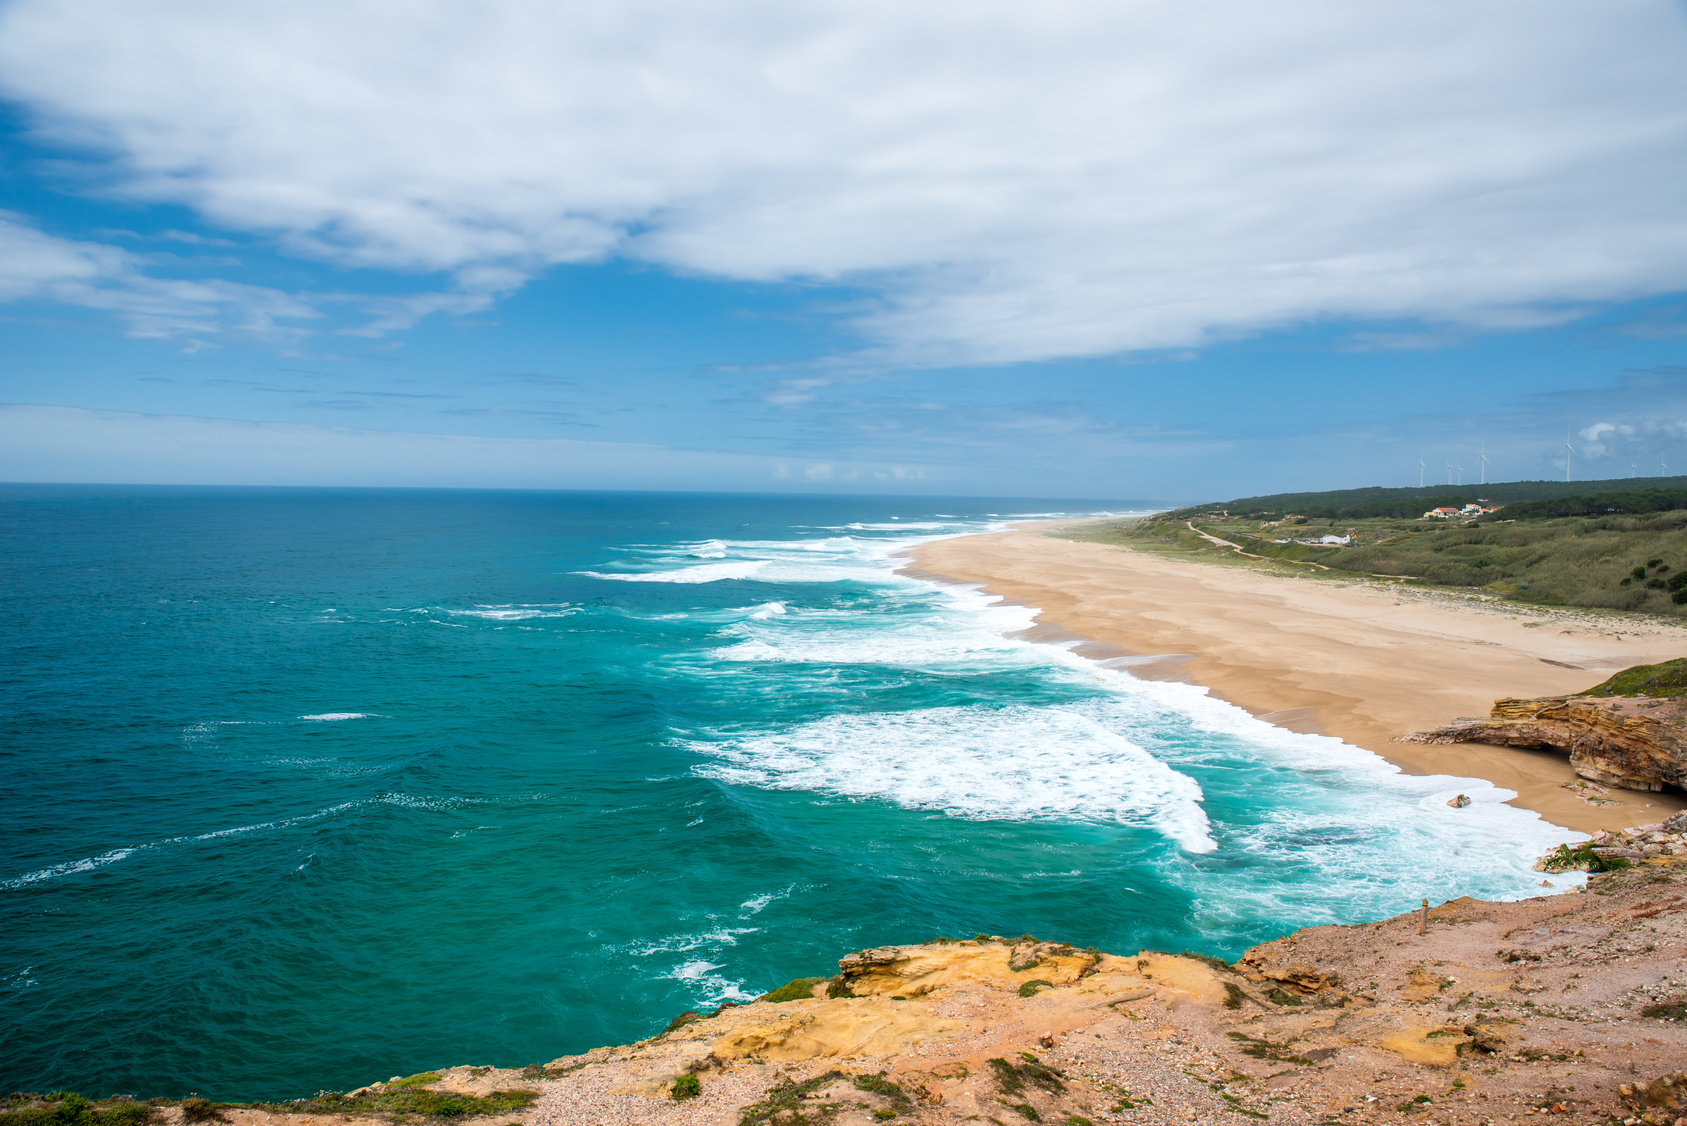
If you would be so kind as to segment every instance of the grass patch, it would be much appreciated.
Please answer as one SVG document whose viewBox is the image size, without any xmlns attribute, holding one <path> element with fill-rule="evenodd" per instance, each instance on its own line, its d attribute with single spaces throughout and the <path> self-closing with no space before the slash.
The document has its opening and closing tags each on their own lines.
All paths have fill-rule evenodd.
<svg viewBox="0 0 1687 1126">
<path fill-rule="evenodd" d="M 1018 989 L 1018 995 L 1027 998 L 1032 997 L 1043 988 L 1054 988 L 1053 983 L 1038 978 L 1021 984 Z"/>
<path fill-rule="evenodd" d="M 1678 658 L 1657 664 L 1634 666 L 1619 673 L 1597 686 L 1579 694 L 1583 696 L 1609 697 L 1614 696 L 1644 696 L 1662 698 L 1676 698 L 1687 697 L 1687 658 Z"/>
<path fill-rule="evenodd" d="M 783 986 L 760 996 L 758 1000 L 766 1002 L 779 1003 L 795 1000 L 812 998 L 813 986 L 829 980 L 824 977 L 803 977 L 795 979 Z"/>
<path fill-rule="evenodd" d="M 7 1100 L 0 1100 L 0 1124 L 7 1126 L 137 1126 L 150 1120 L 155 1114 L 153 1106 L 124 1097 L 101 1100 L 90 1100 L 75 1092 L 59 1091 L 47 1095 L 19 1094 Z"/>
<path fill-rule="evenodd" d="M 1029 1053 L 1021 1052 L 1021 1063 L 1015 1064 L 1003 1058 L 992 1058 L 987 1061 L 993 1072 L 998 1086 L 1004 1095 L 1011 1097 L 1020 1095 L 1028 1085 L 1052 1094 L 1064 1093 L 1066 1086 L 1063 1074 L 1045 1064 Z"/>
<path fill-rule="evenodd" d="M 386 1087 L 390 1090 L 424 1086 L 428 1084 L 439 1082 L 442 1078 L 442 1074 L 431 1072 L 423 1072 L 387 1083 Z"/>
<path fill-rule="evenodd" d="M 701 1092 L 700 1082 L 696 1074 L 689 1072 L 685 1072 L 675 1078 L 669 1096 L 675 1101 L 682 1101 L 699 1096 Z"/>
<path fill-rule="evenodd" d="M 1231 501 L 1228 514 L 1211 508 L 1164 513 L 1139 521 L 1098 524 L 1062 535 L 1160 552 L 1191 555 L 1253 566 L 1286 565 L 1285 570 L 1335 577 L 1358 575 L 1395 578 L 1412 583 L 1477 591 L 1504 600 L 1544 605 L 1589 607 L 1683 617 L 1687 611 L 1687 509 L 1640 515 L 1602 515 L 1553 519 L 1510 519 L 1504 509 L 1477 522 L 1353 516 L 1310 518 L 1298 510 L 1248 513 Z M 1240 545 L 1254 560 L 1205 540 L 1190 525 L 1201 531 Z M 1308 544 L 1325 536 L 1346 537 L 1348 542 L 1329 545 Z"/>
<path fill-rule="evenodd" d="M 529 1090 L 494 1091 L 484 1097 L 412 1087 L 395 1087 L 389 1084 L 386 1089 L 351 1095 L 322 1092 L 310 1099 L 302 1099 L 280 1104 L 252 1104 L 257 1108 L 281 1113 L 355 1115 L 378 1115 L 400 1122 L 448 1120 L 469 1117 L 504 1115 L 526 1107 L 538 1098 L 538 1092 Z"/>
<path fill-rule="evenodd" d="M 849 1078 L 841 1072 L 834 1070 L 800 1083 L 786 1080 L 765 1091 L 763 1100 L 746 1107 L 741 1114 L 738 1126 L 796 1126 L 823 1121 L 837 1111 L 838 1103 L 803 1104 L 810 1096 L 834 1083 Z"/>
<path fill-rule="evenodd" d="M 1226 1034 L 1232 1039 L 1238 1041 L 1240 1051 L 1249 1056 L 1258 1059 L 1293 1063 L 1303 1066 L 1311 1065 L 1314 1061 L 1308 1057 L 1291 1052 L 1288 1044 L 1275 1044 L 1263 1038 L 1254 1038 L 1238 1031 L 1231 1031 Z"/>
</svg>

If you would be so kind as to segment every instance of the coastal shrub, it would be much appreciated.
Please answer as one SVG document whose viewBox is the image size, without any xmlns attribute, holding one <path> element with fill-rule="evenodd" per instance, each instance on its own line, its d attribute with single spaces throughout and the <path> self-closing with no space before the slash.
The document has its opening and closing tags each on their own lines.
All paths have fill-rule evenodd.
<svg viewBox="0 0 1687 1126">
<path fill-rule="evenodd" d="M 189 1123 L 198 1123 L 220 1118 L 215 1107 L 208 1099 L 200 1097 L 189 1097 L 181 1101 L 180 1106 L 183 1121 Z"/>
<path fill-rule="evenodd" d="M 783 986 L 760 996 L 759 1001 L 778 1003 L 801 999 L 811 999 L 813 986 L 828 980 L 824 977 L 805 977 L 795 979 Z"/>
<path fill-rule="evenodd" d="M 696 1074 L 687 1071 L 674 1079 L 670 1094 L 671 1098 L 677 1102 L 696 1097 L 701 1094 L 700 1082 Z"/>
<path fill-rule="evenodd" d="M 835 1083 L 846 1080 L 844 1073 L 834 1070 L 800 1083 L 785 1079 L 766 1090 L 761 1101 L 745 1107 L 739 1119 L 739 1126 L 768 1126 L 801 1123 L 812 1121 L 803 1112 L 805 1100 Z M 836 1108 L 836 1104 L 818 1104 L 809 1107 L 824 1114 Z"/>
<path fill-rule="evenodd" d="M 346 1115 L 380 1115 L 401 1123 L 417 1120 L 505 1115 L 524 1108 L 538 1098 L 538 1092 L 524 1089 L 494 1091 L 483 1097 L 457 1093 L 435 1091 L 416 1086 L 396 1088 L 389 1084 L 386 1088 L 350 1095 L 322 1092 L 310 1099 L 303 1099 L 269 1109 L 290 1113 Z"/>
<path fill-rule="evenodd" d="M 442 1077 L 439 1073 L 431 1072 L 423 1072 L 386 1083 L 388 1090 L 422 1086 L 440 1081 Z"/>
<path fill-rule="evenodd" d="M 153 1106 L 122 1096 L 97 1102 L 70 1091 L 56 1091 L 45 1096 L 29 1095 L 14 1095 L 13 1100 L 27 1099 L 29 1104 L 0 1111 L 0 1126 L 141 1126 L 157 1114 Z"/>
<path fill-rule="evenodd" d="M 95 1121 L 101 1126 L 138 1126 L 149 1121 L 156 1113 L 151 1106 L 131 1100 L 118 1100 L 95 1111 Z"/>
<path fill-rule="evenodd" d="M 1029 1053 L 1020 1053 L 1021 1063 L 1016 1065 L 1003 1058 L 992 1058 L 987 1061 L 993 1072 L 998 1086 L 1005 1096 L 1018 1096 L 1028 1083 L 1051 1094 L 1061 1094 L 1065 1089 L 1064 1077 L 1061 1072 L 1045 1064 Z"/>
<path fill-rule="evenodd" d="M 1639 665 L 1626 669 L 1579 695 L 1601 697 L 1624 696 L 1645 696 L 1663 698 L 1675 698 L 1687 696 L 1687 657 L 1649 665 Z M 1687 578 L 1687 571 L 1682 571 L 1681 577 Z"/>
<path fill-rule="evenodd" d="M 1254 1038 L 1238 1031 L 1231 1031 L 1226 1034 L 1232 1039 L 1238 1041 L 1239 1050 L 1245 1054 L 1258 1059 L 1295 1063 L 1305 1067 L 1315 1062 L 1309 1057 L 1293 1053 L 1287 1043 L 1277 1044 L 1263 1038 Z"/>
<path fill-rule="evenodd" d="M 1018 989 L 1018 996 L 1029 998 L 1033 996 L 1043 988 L 1054 988 L 1053 983 L 1038 978 L 1021 984 Z"/>
<path fill-rule="evenodd" d="M 830 978 L 827 985 L 826 996 L 832 999 L 849 998 L 854 996 L 842 974 Z"/>
<path fill-rule="evenodd" d="M 694 1010 L 688 1010 L 676 1016 L 658 1036 L 665 1036 L 696 1022 L 707 1019 L 702 1013 Z"/>
</svg>

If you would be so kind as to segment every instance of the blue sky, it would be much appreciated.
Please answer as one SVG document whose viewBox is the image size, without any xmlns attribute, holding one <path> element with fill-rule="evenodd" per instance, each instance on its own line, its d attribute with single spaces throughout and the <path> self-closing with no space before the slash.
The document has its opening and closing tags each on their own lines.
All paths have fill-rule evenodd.
<svg viewBox="0 0 1687 1126">
<path fill-rule="evenodd" d="M 1577 478 L 1687 471 L 1687 17 L 1679 2 L 1287 3 L 930 4 L 605 4 L 304 2 L 270 10 L 176 0 L 8 0 L 0 20 L 0 480 L 886 491 L 1187 500 L 1300 488 L 1417 483 L 1418 466 L 1505 478 L 1561 476 L 1567 435 Z"/>
</svg>

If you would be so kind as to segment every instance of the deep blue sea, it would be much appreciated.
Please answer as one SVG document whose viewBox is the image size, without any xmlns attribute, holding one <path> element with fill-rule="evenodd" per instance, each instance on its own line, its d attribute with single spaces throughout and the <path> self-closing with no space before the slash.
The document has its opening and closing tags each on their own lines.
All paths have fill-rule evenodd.
<svg viewBox="0 0 1687 1126">
<path fill-rule="evenodd" d="M 651 1035 L 681 1010 L 754 995 L 867 946 L 987 932 L 1059 939 L 1116 952 L 1193 950 L 1226 956 L 1301 925 L 1389 916 L 1428 898 L 1539 894 L 1531 860 L 1560 836 L 1482 781 L 1404 776 L 1368 751 L 1267 725 L 1187 684 L 1140 681 L 1060 647 L 1018 639 L 1035 611 L 895 574 L 901 550 L 1028 516 L 1101 511 L 1091 502 L 517 492 L 0 486 L 0 644 L 0 1088 L 280 1099 L 461 1062 L 518 1065 Z"/>
</svg>

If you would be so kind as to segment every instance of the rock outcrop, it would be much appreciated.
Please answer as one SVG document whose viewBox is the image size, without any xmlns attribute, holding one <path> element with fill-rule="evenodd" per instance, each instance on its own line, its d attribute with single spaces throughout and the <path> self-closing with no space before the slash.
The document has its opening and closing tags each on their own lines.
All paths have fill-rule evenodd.
<svg viewBox="0 0 1687 1126">
<path fill-rule="evenodd" d="M 1604 785 L 1643 791 L 1661 791 L 1666 785 L 1687 789 L 1687 696 L 1674 686 L 1676 678 L 1652 670 L 1673 669 L 1680 661 L 1665 665 L 1636 667 L 1582 694 L 1529 699 L 1507 698 L 1496 700 L 1488 718 L 1462 720 L 1440 727 L 1401 736 L 1399 742 L 1429 744 L 1481 743 L 1537 749 L 1552 749 L 1567 753 L 1573 769 L 1582 777 Z M 1647 694 L 1615 695 L 1612 688 L 1632 685 Z"/>
</svg>

